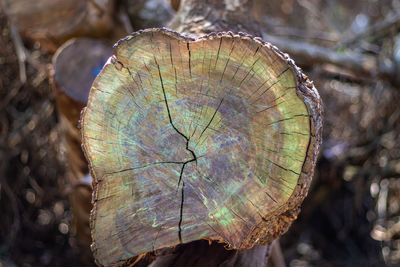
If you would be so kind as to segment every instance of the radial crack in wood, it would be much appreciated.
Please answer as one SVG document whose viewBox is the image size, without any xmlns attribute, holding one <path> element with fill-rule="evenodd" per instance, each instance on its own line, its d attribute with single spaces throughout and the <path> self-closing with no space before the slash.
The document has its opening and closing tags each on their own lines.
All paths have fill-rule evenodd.
<svg viewBox="0 0 400 267">
<path fill-rule="evenodd" d="M 187 38 L 166 29 L 151 29 L 136 33 L 119 42 L 109 60 L 93 84 L 87 108 L 83 113 L 81 125 L 84 150 L 90 165 L 94 181 L 94 208 L 91 215 L 92 249 L 97 262 L 102 265 L 117 264 L 143 253 L 204 238 L 225 242 L 232 248 L 242 249 L 268 243 L 286 230 L 299 213 L 299 206 L 307 193 L 321 140 L 321 103 L 316 89 L 287 56 L 271 45 L 249 35 L 226 33 L 211 34 L 197 39 Z"/>
</svg>

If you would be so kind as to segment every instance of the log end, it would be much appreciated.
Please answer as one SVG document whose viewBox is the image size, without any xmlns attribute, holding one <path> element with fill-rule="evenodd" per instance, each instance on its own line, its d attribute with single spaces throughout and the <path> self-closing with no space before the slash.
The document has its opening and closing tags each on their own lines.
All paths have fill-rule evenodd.
<svg viewBox="0 0 400 267">
<path fill-rule="evenodd" d="M 93 82 L 112 53 L 112 45 L 105 41 L 86 38 L 76 38 L 68 41 L 59 48 L 53 58 L 53 72 L 52 79 L 58 89 L 74 100 L 85 105 L 87 103 L 90 89 Z"/>
<path fill-rule="evenodd" d="M 269 242 L 286 231 L 299 212 L 299 207 L 306 195 L 311 181 L 321 139 L 321 101 L 314 86 L 288 56 L 269 44 L 245 34 L 215 33 L 196 39 L 188 38 L 166 29 L 149 29 L 130 36 L 118 43 L 111 57 L 93 84 L 87 108 L 83 113 L 81 122 L 83 146 L 94 181 L 93 208 L 91 218 L 94 257 L 100 265 L 117 264 L 140 254 L 204 238 L 224 242 L 231 248 L 244 249 Z"/>
</svg>

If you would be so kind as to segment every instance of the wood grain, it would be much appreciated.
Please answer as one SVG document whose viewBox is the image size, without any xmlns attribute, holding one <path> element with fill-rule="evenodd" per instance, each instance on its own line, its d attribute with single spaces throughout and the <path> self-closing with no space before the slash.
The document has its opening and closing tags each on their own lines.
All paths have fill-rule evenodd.
<svg viewBox="0 0 400 267">
<path fill-rule="evenodd" d="M 306 194 L 312 174 L 320 141 L 321 116 L 319 96 L 314 87 L 287 56 L 271 45 L 251 36 L 228 33 L 212 34 L 194 40 L 164 29 L 152 29 L 139 32 L 119 42 L 113 54 L 92 86 L 88 104 L 81 119 L 83 147 L 91 168 L 94 181 L 94 207 L 91 217 L 94 256 L 100 265 L 110 265 L 139 254 L 204 238 L 225 242 L 232 248 L 249 248 L 259 244 L 265 244 L 286 230 L 298 212 L 298 207 Z"/>
</svg>

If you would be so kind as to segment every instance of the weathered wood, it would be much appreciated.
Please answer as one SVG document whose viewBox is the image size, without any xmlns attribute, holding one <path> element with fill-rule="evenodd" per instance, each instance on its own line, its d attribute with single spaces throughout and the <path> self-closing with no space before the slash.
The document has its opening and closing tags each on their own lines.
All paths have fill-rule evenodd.
<svg viewBox="0 0 400 267">
<path fill-rule="evenodd" d="M 156 27 L 160 27 L 166 25 L 166 23 L 170 21 L 174 14 L 174 11 L 169 3 L 165 0 L 122 0 L 120 4 L 126 11 L 134 28 L 134 29 L 138 30 L 148 28 Z"/>
<path fill-rule="evenodd" d="M 192 37 L 199 37 L 206 34 L 214 32 L 232 31 L 235 32 L 245 32 L 253 35 L 254 36 L 261 36 L 258 24 L 255 20 L 253 11 L 254 5 L 254 0 L 226 0 L 222 1 L 218 0 L 183 0 L 179 5 L 179 11 L 167 27 L 170 28 L 185 35 L 189 35 Z"/>
<path fill-rule="evenodd" d="M 278 46 L 284 51 L 289 53 L 296 58 L 296 62 L 301 65 L 310 67 L 317 64 L 324 64 L 333 65 L 344 72 L 348 72 L 352 73 L 356 76 L 362 78 L 376 78 L 378 77 L 389 80 L 392 84 L 400 84 L 399 81 L 398 71 L 396 69 L 395 63 L 387 62 L 379 62 L 378 58 L 368 55 L 352 52 L 337 52 L 330 49 L 319 46 L 277 37 L 264 34 L 267 39 Z"/>
<path fill-rule="evenodd" d="M 112 14 L 114 9 L 114 0 L 37 0 L 33 1 L 29 0 L 1 0 L 0 3 L 11 21 L 21 33 L 21 34 L 38 42 L 46 49 L 53 52 L 62 44 L 71 37 L 83 36 L 98 37 L 103 37 L 109 34 L 113 24 Z"/>
<path fill-rule="evenodd" d="M 242 253 L 240 266 L 265 266 L 266 257 L 256 252 L 268 249 L 264 246 L 286 230 L 299 212 L 299 207 L 309 187 L 321 138 L 321 108 L 318 94 L 312 84 L 287 56 L 271 45 L 246 34 L 239 35 L 221 31 L 244 31 L 258 35 L 259 31 L 252 17 L 253 0 L 187 0 L 182 3 L 176 16 L 169 26 L 187 37 L 165 29 L 156 29 L 139 32 L 118 43 L 111 58 L 93 85 L 88 106 L 82 117 L 83 148 L 89 161 L 94 181 L 94 207 L 91 217 L 92 236 L 94 240 L 92 247 L 97 262 L 102 265 L 127 264 L 174 266 L 181 260 L 193 266 L 202 266 L 190 261 L 194 252 L 203 250 L 200 239 L 217 240 L 236 250 L 221 261 L 215 257 L 208 262 L 214 266 L 235 263 L 235 253 Z M 214 241 L 204 255 L 215 255 Z M 220 30 L 219 34 L 203 35 Z"/>
<path fill-rule="evenodd" d="M 87 265 L 91 260 L 91 256 L 90 247 L 91 241 L 89 225 L 89 215 L 92 207 L 91 202 L 92 189 L 91 186 L 91 178 L 88 183 L 87 176 L 89 172 L 88 168 L 88 164 L 81 149 L 81 137 L 79 133 L 78 124 L 80 117 L 80 113 L 87 102 L 90 88 L 93 81 L 108 58 L 112 53 L 112 47 L 108 42 L 83 38 L 72 39 L 59 48 L 53 58 L 53 68 L 51 72 L 51 83 L 54 90 L 60 123 L 63 134 L 63 144 L 66 150 L 67 166 L 66 176 L 68 184 L 71 188 L 69 196 L 71 204 L 73 217 L 72 228 L 77 238 L 80 248 L 80 254 Z"/>
<path fill-rule="evenodd" d="M 118 263 L 139 254 L 204 238 L 226 242 L 231 248 L 244 249 L 268 243 L 286 230 L 297 215 L 310 183 L 321 138 L 321 110 L 319 97 L 314 87 L 288 57 L 271 45 L 251 36 L 228 33 L 211 34 L 197 39 L 189 38 L 167 30 L 155 29 L 139 32 L 120 42 L 111 58 L 93 84 L 88 104 L 82 118 L 83 147 L 91 168 L 95 189 L 91 225 L 94 242 L 92 246 L 96 261 L 102 265 Z"/>
</svg>

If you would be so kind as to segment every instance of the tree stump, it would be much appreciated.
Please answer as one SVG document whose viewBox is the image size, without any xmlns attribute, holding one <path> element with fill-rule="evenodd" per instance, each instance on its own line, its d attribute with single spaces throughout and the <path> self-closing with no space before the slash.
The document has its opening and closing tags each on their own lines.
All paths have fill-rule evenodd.
<svg viewBox="0 0 400 267">
<path fill-rule="evenodd" d="M 250 35 L 221 32 L 201 36 L 207 29 L 204 25 L 212 25 L 211 30 L 227 28 L 252 29 L 252 23 L 236 24 L 240 17 L 238 11 L 242 12 L 251 6 L 251 1 L 227 1 L 223 4 L 214 0 L 209 8 L 207 1 L 188 0 L 171 25 L 192 37 L 165 29 L 150 29 L 138 32 L 119 42 L 109 60 L 93 84 L 87 106 L 81 118 L 83 148 L 92 173 L 94 190 L 93 199 L 94 207 L 91 214 L 92 250 L 98 265 L 126 264 L 129 259 L 144 253 L 172 247 L 200 239 L 215 240 L 225 243 L 231 249 L 248 249 L 269 243 L 286 231 L 299 212 L 299 207 L 307 193 L 311 181 L 321 139 L 321 105 L 319 96 L 313 85 L 288 56 L 272 45 Z M 212 12 L 202 19 L 197 15 L 210 8 Z M 230 18 L 231 25 L 221 18 Z"/>
</svg>

